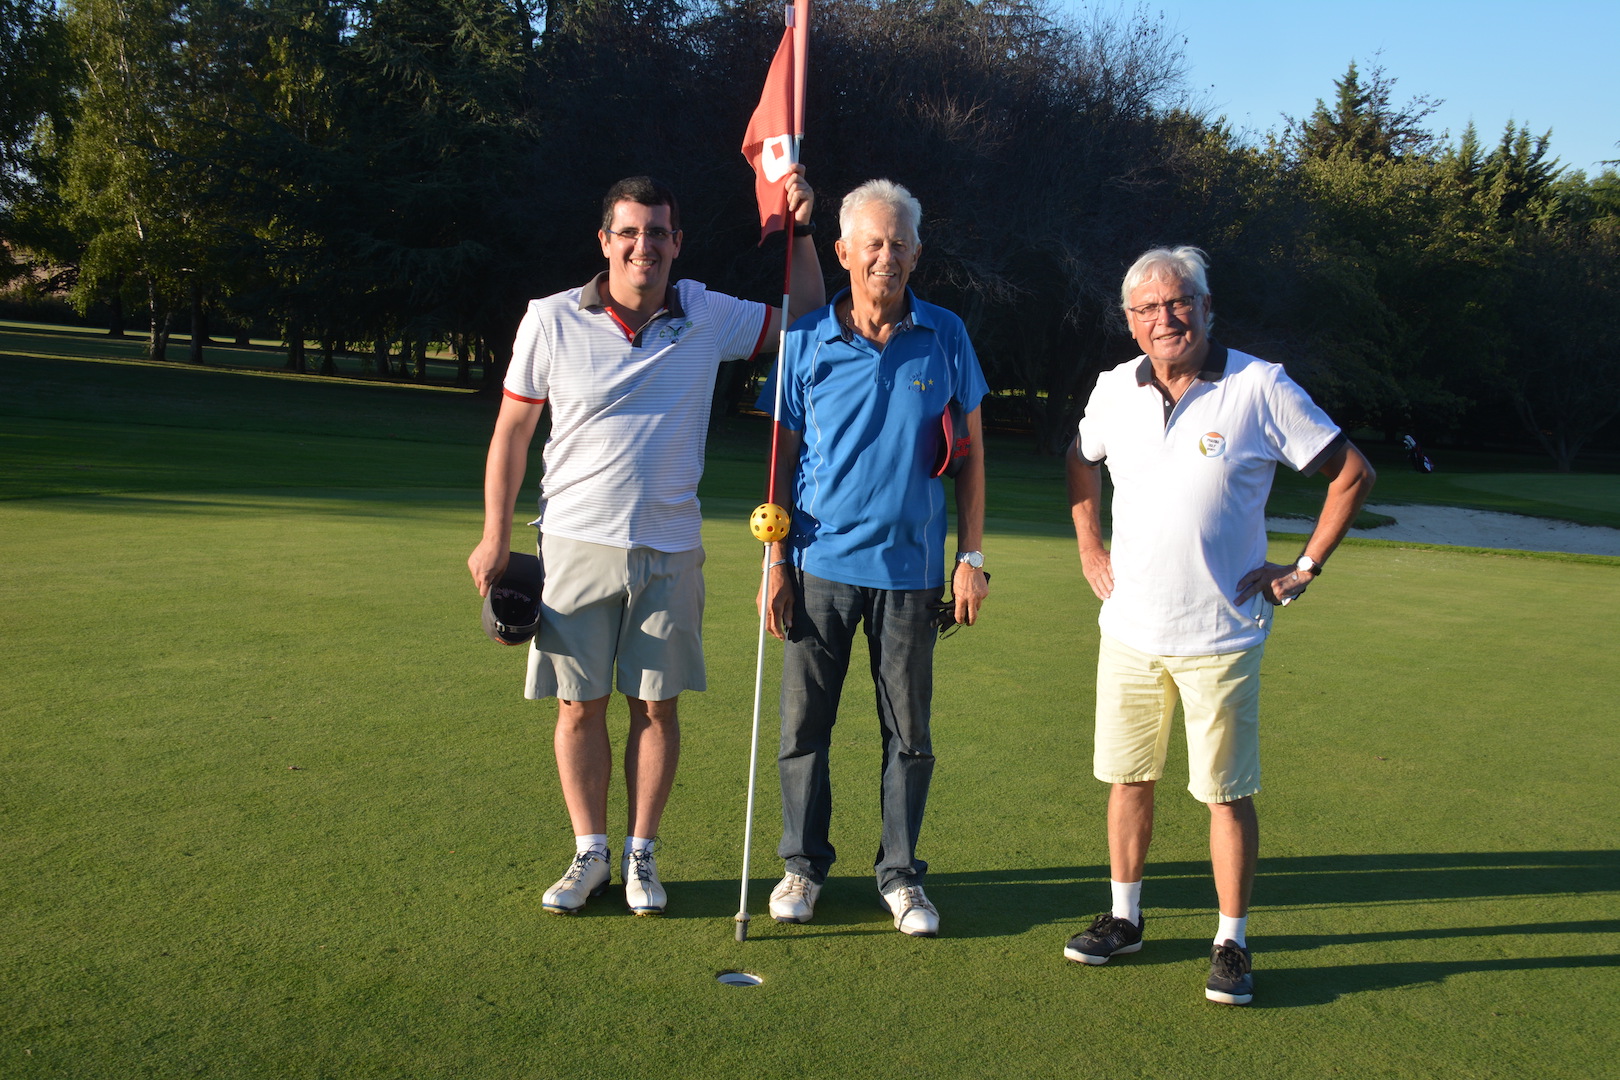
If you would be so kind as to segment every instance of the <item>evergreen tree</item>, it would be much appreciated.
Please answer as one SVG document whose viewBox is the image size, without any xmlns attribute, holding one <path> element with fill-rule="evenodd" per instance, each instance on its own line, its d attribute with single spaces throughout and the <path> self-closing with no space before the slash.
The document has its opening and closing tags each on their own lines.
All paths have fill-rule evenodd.
<svg viewBox="0 0 1620 1080">
<path fill-rule="evenodd" d="M 1319 98 L 1308 122 L 1290 122 L 1290 136 L 1300 157 L 1324 159 L 1340 153 L 1361 162 L 1428 155 L 1436 139 L 1424 122 L 1443 103 L 1420 95 L 1403 106 L 1396 107 L 1391 100 L 1397 80 L 1387 75 L 1381 64 L 1375 64 L 1364 81 L 1353 59 L 1343 77 L 1335 81 L 1336 97 L 1331 107 Z"/>
</svg>

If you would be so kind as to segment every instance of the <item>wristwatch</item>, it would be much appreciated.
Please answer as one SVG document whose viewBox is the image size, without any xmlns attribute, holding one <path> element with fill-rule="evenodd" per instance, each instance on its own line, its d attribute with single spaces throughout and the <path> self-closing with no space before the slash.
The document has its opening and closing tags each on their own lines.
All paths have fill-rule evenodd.
<svg viewBox="0 0 1620 1080">
<path fill-rule="evenodd" d="M 964 552 L 958 551 L 955 558 L 958 564 L 965 563 L 975 569 L 982 569 L 984 561 L 982 552 L 976 550 Z"/>
<path fill-rule="evenodd" d="M 1313 559 L 1308 555 L 1302 554 L 1296 562 L 1296 566 L 1298 570 L 1317 576 L 1321 575 L 1324 567 L 1322 563 Z"/>
</svg>

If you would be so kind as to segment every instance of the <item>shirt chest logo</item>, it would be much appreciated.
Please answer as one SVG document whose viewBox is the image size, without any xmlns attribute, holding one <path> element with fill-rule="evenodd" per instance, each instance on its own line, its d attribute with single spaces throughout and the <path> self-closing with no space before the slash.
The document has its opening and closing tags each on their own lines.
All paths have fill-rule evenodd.
<svg viewBox="0 0 1620 1080">
<path fill-rule="evenodd" d="M 658 331 L 655 340 L 662 342 L 667 341 L 672 344 L 677 343 L 680 339 L 694 324 L 691 320 L 681 322 L 671 321 Z"/>
<path fill-rule="evenodd" d="M 1226 452 L 1227 440 L 1225 436 L 1217 432 L 1207 432 L 1198 439 L 1198 447 L 1201 454 L 1206 457 L 1213 458 L 1219 458 Z"/>
</svg>

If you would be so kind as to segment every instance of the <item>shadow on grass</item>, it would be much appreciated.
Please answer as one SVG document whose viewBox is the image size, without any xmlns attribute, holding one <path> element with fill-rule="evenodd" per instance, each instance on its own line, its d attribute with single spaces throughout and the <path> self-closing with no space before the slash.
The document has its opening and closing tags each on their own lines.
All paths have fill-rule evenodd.
<svg viewBox="0 0 1620 1080">
<path fill-rule="evenodd" d="M 1620 954 L 1594 953 L 1553 956 L 1495 956 L 1476 959 L 1446 959 L 1368 962 L 1360 954 L 1352 964 L 1272 966 L 1268 958 L 1324 945 L 1371 945 L 1389 941 L 1453 938 L 1510 938 L 1524 934 L 1542 935 L 1612 933 L 1620 929 L 1620 920 L 1594 920 L 1577 922 L 1495 926 L 1313 936 L 1266 935 L 1249 942 L 1255 949 L 1256 994 L 1252 1008 L 1282 1009 L 1326 1005 L 1349 995 L 1440 984 L 1452 976 L 1481 973 L 1501 974 L 1620 967 Z M 1085 969 L 1117 978 L 1135 968 L 1182 964 L 1202 973 L 1210 951 L 1210 938 L 1160 938 L 1148 931 L 1150 946 L 1138 954 L 1117 958 L 1104 967 Z"/>
<path fill-rule="evenodd" d="M 1402 906 L 1477 900 L 1507 900 L 1620 891 L 1620 851 L 1543 851 L 1539 852 L 1327 855 L 1261 859 L 1254 892 L 1259 909 L 1379 907 L 1382 928 L 1365 932 L 1265 935 L 1261 949 L 1279 955 L 1332 947 L 1489 938 L 1505 943 L 1551 936 L 1620 934 L 1620 918 L 1453 927 L 1423 926 L 1429 917 L 1414 908 L 1407 927 L 1388 928 Z M 926 886 L 942 913 L 944 934 L 952 938 L 1014 937 L 1047 926 L 1058 936 L 1076 930 L 1107 903 L 1107 866 L 1085 866 L 930 873 Z M 1620 954 L 1603 953 L 1552 957 L 1498 956 L 1487 958 L 1271 968 L 1262 964 L 1265 992 L 1256 1002 L 1272 1008 L 1325 1004 L 1348 994 L 1436 983 L 1456 974 L 1620 966 Z M 829 879 L 811 925 L 780 927 L 770 921 L 765 905 L 774 880 L 751 882 L 750 903 L 754 932 L 830 937 L 894 932 L 870 877 L 849 875 Z M 1215 902 L 1207 863 L 1181 861 L 1150 865 L 1150 920 L 1165 926 L 1214 912 Z M 735 914 L 736 881 L 680 882 L 674 918 L 729 919 Z M 1210 948 L 1205 937 L 1187 937 L 1179 927 L 1120 967 L 1202 962 Z M 1352 913 L 1344 920 L 1348 927 L 1364 921 Z"/>
<path fill-rule="evenodd" d="M 1350 994 L 1437 984 L 1454 975 L 1477 973 L 1499 973 L 1620 967 L 1620 956 L 1613 954 L 1542 957 L 1501 957 L 1477 960 L 1364 963 L 1335 967 L 1256 968 L 1257 988 L 1255 1007 L 1286 1008 L 1328 1004 Z"/>
<path fill-rule="evenodd" d="M 1620 890 L 1620 851 L 1597 851 L 1323 855 L 1261 859 L 1255 885 L 1255 906 L 1271 911 L 1300 907 L 1348 907 L 1612 892 Z M 1088 916 L 1107 904 L 1107 866 L 1080 866 L 929 873 L 925 884 L 941 910 L 950 909 L 951 936 L 983 937 L 1014 936 L 1034 928 Z M 1181 861 L 1148 864 L 1152 907 L 1162 913 L 1212 912 L 1216 903 L 1208 863 Z M 860 923 L 885 920 L 870 875 L 834 872 L 818 905 L 817 920 L 847 910 Z M 738 891 L 737 881 L 682 881 L 680 888 L 688 917 L 709 918 L 734 914 Z M 775 879 L 751 881 L 749 902 L 762 910 Z M 1445 937 L 1453 930 L 1413 931 L 1409 937 Z M 1592 930 L 1620 930 L 1620 922 L 1586 925 Z"/>
<path fill-rule="evenodd" d="M 795 937 L 840 937 L 869 933 L 893 933 L 892 917 L 882 904 L 872 878 L 835 877 L 828 881 L 816 906 L 813 923 L 800 925 L 775 923 L 768 911 L 769 895 L 778 878 L 750 880 L 749 900 L 750 928 L 777 927 Z M 739 881 L 732 879 L 669 883 L 672 899 L 670 910 L 662 917 L 666 919 L 730 920 L 735 916 L 739 899 Z M 606 895 L 609 900 L 622 903 L 622 889 L 614 887 Z"/>
</svg>

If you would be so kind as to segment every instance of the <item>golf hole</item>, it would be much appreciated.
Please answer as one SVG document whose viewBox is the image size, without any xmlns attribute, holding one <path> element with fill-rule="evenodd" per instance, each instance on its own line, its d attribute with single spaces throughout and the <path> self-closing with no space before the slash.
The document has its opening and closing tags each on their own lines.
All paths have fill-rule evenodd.
<svg viewBox="0 0 1620 1080">
<path fill-rule="evenodd" d="M 750 987 L 761 985 L 763 981 L 762 977 L 751 973 L 735 970 L 727 970 L 717 974 L 716 978 L 718 982 L 727 986 Z"/>
</svg>

